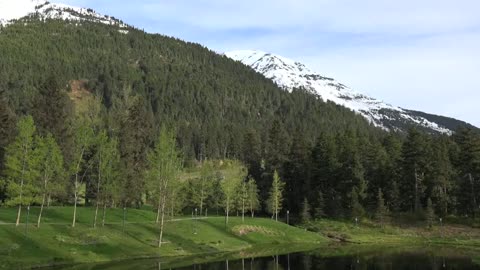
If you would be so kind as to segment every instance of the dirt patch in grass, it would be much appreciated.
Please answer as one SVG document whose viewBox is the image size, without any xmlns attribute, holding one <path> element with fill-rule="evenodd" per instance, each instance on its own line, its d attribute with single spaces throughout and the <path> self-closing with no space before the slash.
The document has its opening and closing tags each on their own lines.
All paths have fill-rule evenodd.
<svg viewBox="0 0 480 270">
<path fill-rule="evenodd" d="M 243 236 L 252 233 L 259 233 L 265 235 L 272 235 L 270 236 L 282 234 L 278 232 L 261 226 L 245 225 L 237 225 L 232 228 L 232 232 L 235 234 L 239 236 Z"/>
</svg>

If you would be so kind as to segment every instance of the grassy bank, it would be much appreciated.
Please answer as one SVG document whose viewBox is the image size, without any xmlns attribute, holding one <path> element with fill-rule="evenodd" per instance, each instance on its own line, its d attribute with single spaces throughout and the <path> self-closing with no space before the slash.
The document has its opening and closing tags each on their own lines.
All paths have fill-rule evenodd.
<svg viewBox="0 0 480 270">
<path fill-rule="evenodd" d="M 423 224 L 401 223 L 395 223 L 392 225 L 382 225 L 368 221 L 363 221 L 357 225 L 349 221 L 337 221 L 324 219 L 304 225 L 309 231 L 316 232 L 326 237 L 338 242 L 375 245 L 400 245 L 404 244 L 415 245 L 429 245 L 433 244 L 446 245 L 453 247 L 459 247 L 466 246 L 480 250 L 480 229 L 470 226 L 457 223 L 450 223 L 428 227 Z"/>
<path fill-rule="evenodd" d="M 158 236 L 158 226 L 152 222 L 155 218 L 155 213 L 150 210 L 129 209 L 126 214 L 127 223 L 123 228 L 123 211 L 119 209 L 108 209 L 105 227 L 92 228 L 94 209 L 90 208 L 78 208 L 77 228 L 70 227 L 72 209 L 68 207 L 52 207 L 45 212 L 43 223 L 39 229 L 34 226 L 38 209 L 32 207 L 29 220 L 30 225 L 26 228 L 26 212 L 24 212 L 22 224 L 18 227 L 10 223 L 15 221 L 16 209 L 10 209 L 0 208 L 0 267 L 11 269 L 12 267 L 71 263 L 98 262 L 134 258 L 187 256 L 205 254 L 214 254 L 252 249 L 257 246 L 291 244 L 297 243 L 306 244 L 315 244 L 328 242 L 323 236 L 268 219 L 256 218 L 245 218 L 245 222 L 236 217 L 230 219 L 228 226 L 225 226 L 224 217 L 211 217 L 204 219 L 191 219 L 191 217 L 179 217 L 166 222 L 165 241 L 161 249 L 156 247 Z"/>
</svg>

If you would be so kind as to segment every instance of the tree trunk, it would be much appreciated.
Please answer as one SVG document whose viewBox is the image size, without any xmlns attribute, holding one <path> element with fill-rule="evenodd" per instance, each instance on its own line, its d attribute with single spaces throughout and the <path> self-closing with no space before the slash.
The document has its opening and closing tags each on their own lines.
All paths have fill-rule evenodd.
<svg viewBox="0 0 480 270">
<path fill-rule="evenodd" d="M 24 153 L 24 157 L 22 163 L 22 170 L 20 188 L 20 192 L 19 197 L 20 201 L 18 210 L 16 222 L 16 226 L 18 227 L 20 223 L 21 211 L 22 207 L 23 191 L 24 182 L 24 178 L 26 163 L 26 159 L 28 152 L 28 150 L 25 146 Z"/>
<path fill-rule="evenodd" d="M 102 227 L 106 226 L 105 225 L 106 211 L 106 202 L 103 203 L 103 208 L 102 223 Z"/>
<path fill-rule="evenodd" d="M 244 222 L 244 218 L 245 208 L 245 200 L 246 199 L 242 198 L 242 222 Z"/>
<path fill-rule="evenodd" d="M 418 190 L 418 175 L 417 170 L 416 168 L 414 173 L 415 177 L 414 194 L 414 212 L 417 213 L 418 213 L 419 207 Z"/>
<path fill-rule="evenodd" d="M 20 223 L 20 219 L 21 213 L 22 205 L 20 202 L 17 215 L 16 224 L 17 228 L 18 227 Z"/>
<path fill-rule="evenodd" d="M 158 245 L 159 249 L 162 245 L 163 234 L 164 224 L 165 206 L 166 196 L 163 197 L 162 205 L 160 229 L 159 241 Z"/>
<path fill-rule="evenodd" d="M 156 224 L 158 224 L 160 220 L 161 204 L 161 202 L 162 198 L 159 198 L 159 200 L 157 210 L 156 220 Z"/>
<path fill-rule="evenodd" d="M 96 206 L 94 220 L 94 222 L 93 227 L 96 228 L 98 213 L 99 207 L 99 203 L 97 199 Z"/>
<path fill-rule="evenodd" d="M 83 158 L 84 149 L 82 149 L 76 168 L 75 178 L 74 189 L 74 209 L 73 216 L 72 227 L 75 227 L 76 223 L 77 202 L 78 200 L 78 174 L 80 167 L 81 161 Z"/>
<path fill-rule="evenodd" d="M 227 199 L 226 212 L 226 222 L 228 225 L 229 217 L 229 203 Z"/>
<path fill-rule="evenodd" d="M 40 211 L 38 217 L 37 224 L 37 228 L 40 228 L 40 225 L 43 211 L 45 202 L 46 200 L 46 194 L 44 193 L 42 200 Z"/>
</svg>

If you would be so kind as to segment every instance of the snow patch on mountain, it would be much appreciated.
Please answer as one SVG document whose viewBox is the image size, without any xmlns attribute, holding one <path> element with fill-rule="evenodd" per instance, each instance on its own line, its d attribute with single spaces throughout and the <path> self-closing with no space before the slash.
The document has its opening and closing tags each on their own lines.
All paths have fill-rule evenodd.
<svg viewBox="0 0 480 270">
<path fill-rule="evenodd" d="M 241 50 L 224 53 L 226 56 L 234 60 L 239 61 L 248 66 L 272 80 L 280 87 L 290 92 L 295 88 L 300 88 L 304 89 L 326 101 L 330 101 L 348 108 L 360 114 L 373 124 L 386 130 L 392 129 L 391 125 L 386 126 L 385 122 L 400 121 L 406 123 L 419 125 L 438 132 L 450 134 L 452 131 L 436 123 L 429 121 L 425 118 L 414 115 L 409 111 L 399 107 L 391 105 L 382 101 L 368 96 L 354 90 L 332 78 L 323 76 L 313 71 L 301 63 L 278 55 L 254 50 Z"/>
<path fill-rule="evenodd" d="M 43 0 L 0 0 L 0 25 L 7 25 L 19 19 L 30 16 L 38 16 L 42 19 L 59 19 L 71 21 L 89 21 L 111 25 L 116 25 L 122 28 L 127 28 L 128 26 L 116 18 L 100 14 L 91 9 L 76 7 L 64 4 L 57 3 L 53 3 Z"/>
</svg>

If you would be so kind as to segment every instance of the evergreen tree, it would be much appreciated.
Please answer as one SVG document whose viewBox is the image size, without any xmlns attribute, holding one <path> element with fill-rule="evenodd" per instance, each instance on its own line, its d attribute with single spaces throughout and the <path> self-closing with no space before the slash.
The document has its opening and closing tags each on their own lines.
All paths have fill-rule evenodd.
<svg viewBox="0 0 480 270">
<path fill-rule="evenodd" d="M 52 73 L 39 87 L 39 91 L 34 100 L 33 107 L 33 115 L 39 134 L 45 136 L 49 133 L 51 133 L 63 152 L 62 152 L 67 161 L 71 161 L 72 157 L 73 141 L 72 128 L 72 122 L 74 118 L 72 102 L 68 96 L 65 88 L 59 81 L 58 77 Z"/>
<path fill-rule="evenodd" d="M 125 182 L 123 204 L 133 204 L 138 207 L 143 203 L 142 198 L 145 191 L 145 183 L 143 178 L 138 176 L 144 172 L 146 164 L 146 154 L 151 142 L 151 136 L 153 128 L 152 122 L 152 116 L 149 110 L 145 108 L 144 99 L 138 96 L 132 97 L 131 104 L 121 125 L 120 140 L 120 149 L 122 164 L 125 171 Z"/>
<path fill-rule="evenodd" d="M 402 204 L 403 206 L 403 210 L 411 210 L 417 213 L 421 210 L 421 202 L 425 194 L 424 193 L 426 188 L 425 184 L 425 180 L 428 175 L 430 163 L 429 150 L 429 145 L 424 134 L 421 133 L 415 129 L 411 129 L 408 134 L 406 141 L 403 146 L 402 153 L 403 167 L 402 165 L 403 173 L 403 177 L 400 186 L 400 190 L 403 200 Z"/>
<path fill-rule="evenodd" d="M 434 223 L 436 215 L 435 214 L 434 208 L 432 202 L 430 198 L 428 198 L 427 202 L 427 206 L 425 210 L 425 217 L 428 227 L 432 227 Z"/>
<path fill-rule="evenodd" d="M 307 223 L 311 221 L 311 217 L 310 210 L 311 212 L 310 206 L 308 202 L 308 199 L 305 197 L 302 205 L 301 218 L 302 223 Z"/>
<path fill-rule="evenodd" d="M 378 190 L 377 201 L 377 206 L 375 214 L 375 219 L 381 224 L 382 228 L 387 221 L 388 223 L 389 217 L 389 213 L 388 209 L 385 204 L 384 198 L 383 197 L 383 193 L 381 189 Z"/>
<path fill-rule="evenodd" d="M 316 203 L 314 211 L 314 217 L 317 219 L 323 218 L 325 215 L 325 203 L 323 193 L 320 191 L 318 191 L 316 198 Z"/>
<path fill-rule="evenodd" d="M 0 87 L 0 179 L 2 178 L 2 173 L 4 170 L 4 159 L 5 147 L 11 143 L 14 137 L 15 133 L 15 115 L 11 108 L 9 104 L 6 96 L 6 92 Z M 5 191 L 3 186 L 0 181 L 0 203 L 5 200 Z"/>
<path fill-rule="evenodd" d="M 357 188 L 354 187 L 351 192 L 350 194 L 351 200 L 351 206 L 350 204 L 351 210 L 351 217 L 360 219 L 365 216 L 365 211 L 359 200 L 358 191 L 357 193 Z"/>
</svg>

